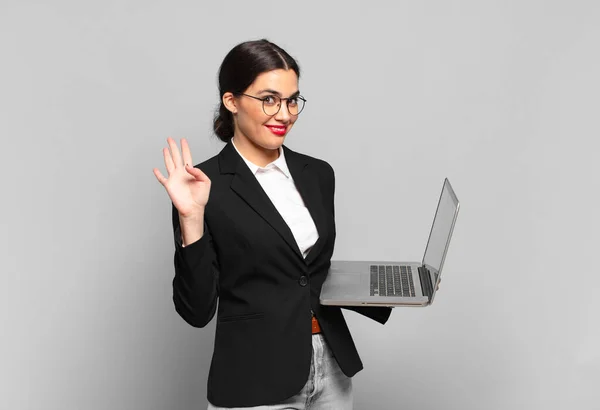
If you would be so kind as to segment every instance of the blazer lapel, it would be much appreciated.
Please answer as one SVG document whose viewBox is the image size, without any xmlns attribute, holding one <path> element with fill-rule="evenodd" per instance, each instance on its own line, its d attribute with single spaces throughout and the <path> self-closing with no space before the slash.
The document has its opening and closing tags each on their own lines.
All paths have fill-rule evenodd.
<svg viewBox="0 0 600 410">
<path fill-rule="evenodd" d="M 319 176 L 314 168 L 310 166 L 305 157 L 294 152 L 284 145 L 285 158 L 289 169 L 296 186 L 317 228 L 320 237 L 313 246 L 305 259 L 302 254 L 290 229 L 258 181 L 229 141 L 219 155 L 220 174 L 231 173 L 235 174 L 232 179 L 230 187 L 235 192 L 267 222 L 274 228 L 293 251 L 308 265 L 315 259 L 325 242 L 325 233 L 326 223 L 324 215 L 323 203 L 319 185 Z"/>
<path fill-rule="evenodd" d="M 326 225 L 324 205 L 319 180 L 319 175 L 315 166 L 311 165 L 306 161 L 306 157 L 298 154 L 284 146 L 285 158 L 297 188 L 316 226 L 319 236 L 317 241 L 309 251 L 305 260 L 307 265 L 311 264 L 321 251 L 326 241 Z"/>
</svg>

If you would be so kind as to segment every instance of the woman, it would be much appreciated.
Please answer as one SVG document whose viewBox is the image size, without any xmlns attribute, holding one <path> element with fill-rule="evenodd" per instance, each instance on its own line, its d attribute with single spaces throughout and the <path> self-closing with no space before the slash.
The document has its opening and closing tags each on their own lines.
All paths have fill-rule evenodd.
<svg viewBox="0 0 600 410">
<path fill-rule="evenodd" d="M 193 167 L 191 154 L 186 139 L 181 139 L 181 155 L 174 139 L 168 138 L 169 149 L 162 149 L 169 177 L 165 178 L 155 167 L 154 173 L 171 198 L 175 242 L 173 296 L 176 311 L 191 327 L 205 327 L 217 312 L 214 350 L 208 378 L 207 395 L 210 409 L 236 408 L 275 409 L 352 409 L 352 378 L 363 366 L 340 308 L 319 305 L 319 294 L 329 268 L 335 240 L 334 198 L 335 180 L 333 168 L 325 161 L 292 151 L 283 144 L 304 106 L 305 99 L 300 95 L 298 85 L 300 70 L 295 60 L 280 47 L 264 39 L 240 43 L 228 53 L 221 65 L 219 74 L 220 106 L 214 122 L 214 132 L 226 145 L 219 154 Z M 391 313 L 391 308 L 349 308 L 384 324 Z"/>
</svg>

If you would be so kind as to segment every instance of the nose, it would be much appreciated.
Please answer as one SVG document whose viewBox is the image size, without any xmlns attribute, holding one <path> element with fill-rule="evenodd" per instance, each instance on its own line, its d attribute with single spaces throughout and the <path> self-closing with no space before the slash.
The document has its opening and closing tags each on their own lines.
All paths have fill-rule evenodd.
<svg viewBox="0 0 600 410">
<path fill-rule="evenodd" d="M 275 117 L 276 120 L 281 121 L 286 123 L 290 121 L 291 117 L 292 117 L 288 109 L 287 104 L 285 101 L 281 101 L 281 106 L 278 112 Z"/>
</svg>

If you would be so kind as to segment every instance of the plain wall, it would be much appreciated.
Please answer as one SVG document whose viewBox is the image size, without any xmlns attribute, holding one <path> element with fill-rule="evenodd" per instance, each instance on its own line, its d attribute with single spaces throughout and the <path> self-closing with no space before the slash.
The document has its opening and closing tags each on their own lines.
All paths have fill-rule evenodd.
<svg viewBox="0 0 600 410">
<path fill-rule="evenodd" d="M 218 103 L 217 70 L 225 54 L 239 42 L 267 37 L 298 59 L 302 70 L 300 89 L 308 104 L 285 142 L 291 149 L 326 160 L 335 168 L 337 240 L 333 259 L 421 260 L 443 177 L 449 177 L 462 204 L 435 305 L 427 308 L 396 308 L 385 327 L 353 312 L 344 312 L 366 368 L 354 377 L 355 409 L 599 409 L 600 381 L 599 219 L 600 3 L 596 1 L 352 1 L 288 2 L 110 1 L 1 1 L 0 6 L 0 134 L 2 138 L 1 264 L 0 289 L 0 409 L 205 409 L 206 381 L 213 346 L 214 320 L 204 329 L 191 328 L 175 312 L 172 301 L 173 251 L 170 198 L 151 172 L 157 166 L 167 176 L 161 153 L 168 136 L 189 138 L 195 164 L 216 155 L 224 145 L 211 134 L 213 112 Z"/>
</svg>

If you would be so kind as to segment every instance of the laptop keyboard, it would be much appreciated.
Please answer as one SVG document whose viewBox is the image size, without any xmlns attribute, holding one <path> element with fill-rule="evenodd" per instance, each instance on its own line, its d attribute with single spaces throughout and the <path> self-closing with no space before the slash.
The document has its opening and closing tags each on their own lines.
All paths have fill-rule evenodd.
<svg viewBox="0 0 600 410">
<path fill-rule="evenodd" d="M 397 265 L 370 265 L 370 296 L 386 296 L 415 297 L 415 290 L 412 275 L 411 266 Z"/>
</svg>

